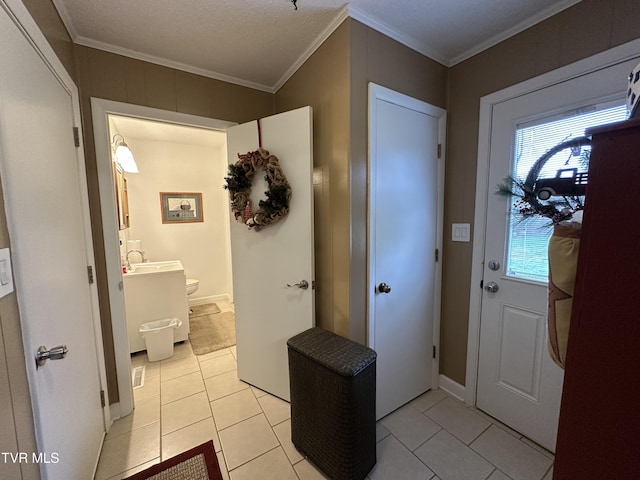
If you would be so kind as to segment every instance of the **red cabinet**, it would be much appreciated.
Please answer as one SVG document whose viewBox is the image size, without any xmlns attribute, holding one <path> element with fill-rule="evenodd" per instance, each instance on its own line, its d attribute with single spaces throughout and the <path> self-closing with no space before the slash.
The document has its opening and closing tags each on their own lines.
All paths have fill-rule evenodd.
<svg viewBox="0 0 640 480">
<path fill-rule="evenodd" d="M 599 479 L 640 479 L 640 118 L 588 130 L 593 139 L 586 200 L 569 339 L 554 470 L 554 480 Z"/>
</svg>

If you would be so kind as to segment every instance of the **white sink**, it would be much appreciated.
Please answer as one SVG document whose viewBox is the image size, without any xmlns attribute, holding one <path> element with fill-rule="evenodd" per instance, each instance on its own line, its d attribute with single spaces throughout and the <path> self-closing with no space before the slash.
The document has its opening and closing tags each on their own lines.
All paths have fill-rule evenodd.
<svg viewBox="0 0 640 480">
<path fill-rule="evenodd" d="M 131 264 L 131 269 L 124 275 L 135 275 L 159 273 L 173 271 L 185 270 L 180 260 L 172 260 L 170 261 L 164 261 L 140 263 Z"/>
</svg>

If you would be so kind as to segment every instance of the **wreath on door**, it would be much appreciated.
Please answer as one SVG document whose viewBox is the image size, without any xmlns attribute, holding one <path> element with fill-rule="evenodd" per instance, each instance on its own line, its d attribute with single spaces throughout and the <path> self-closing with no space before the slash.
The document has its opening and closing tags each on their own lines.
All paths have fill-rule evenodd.
<svg viewBox="0 0 640 480">
<path fill-rule="evenodd" d="M 234 164 L 229 165 L 228 174 L 224 188 L 229 190 L 232 211 L 236 221 L 246 225 L 257 232 L 267 226 L 277 223 L 288 214 L 292 190 L 276 156 L 261 147 L 258 150 L 238 155 L 239 160 Z M 253 212 L 250 198 L 254 175 L 259 171 L 264 171 L 268 189 L 265 193 L 266 198 L 259 201 L 258 210 Z"/>
</svg>

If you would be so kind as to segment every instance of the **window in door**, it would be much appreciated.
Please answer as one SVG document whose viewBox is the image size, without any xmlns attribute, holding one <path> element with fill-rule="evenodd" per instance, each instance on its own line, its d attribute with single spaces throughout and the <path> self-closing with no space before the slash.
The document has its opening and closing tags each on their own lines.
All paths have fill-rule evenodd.
<svg viewBox="0 0 640 480">
<path fill-rule="evenodd" d="M 585 129 L 626 119 L 627 112 L 625 104 L 607 104 L 590 106 L 564 114 L 530 122 L 518 124 L 515 131 L 514 157 L 511 175 L 515 178 L 524 179 L 536 160 L 551 148 L 565 140 L 584 135 Z M 508 234 L 507 267 L 507 276 L 547 283 L 548 273 L 547 245 L 553 231 L 550 221 L 544 218 L 534 218 L 522 221 L 511 201 L 510 226 Z M 538 178 L 556 177 L 557 173 L 565 175 L 587 171 L 582 155 L 573 155 L 567 151 L 562 151 L 548 160 Z"/>
</svg>

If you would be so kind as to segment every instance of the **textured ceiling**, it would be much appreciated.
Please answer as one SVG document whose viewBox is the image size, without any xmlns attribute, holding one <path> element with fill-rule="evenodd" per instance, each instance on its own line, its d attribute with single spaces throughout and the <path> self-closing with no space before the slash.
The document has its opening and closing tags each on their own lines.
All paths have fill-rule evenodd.
<svg viewBox="0 0 640 480">
<path fill-rule="evenodd" d="M 338 25 L 348 16 L 360 21 L 445 65 L 452 65 L 576 3 L 581 0 L 372 0 L 297 0 L 297 11 L 289 0 L 53 0 L 74 41 L 81 44 L 272 92 L 276 91 Z"/>
</svg>

